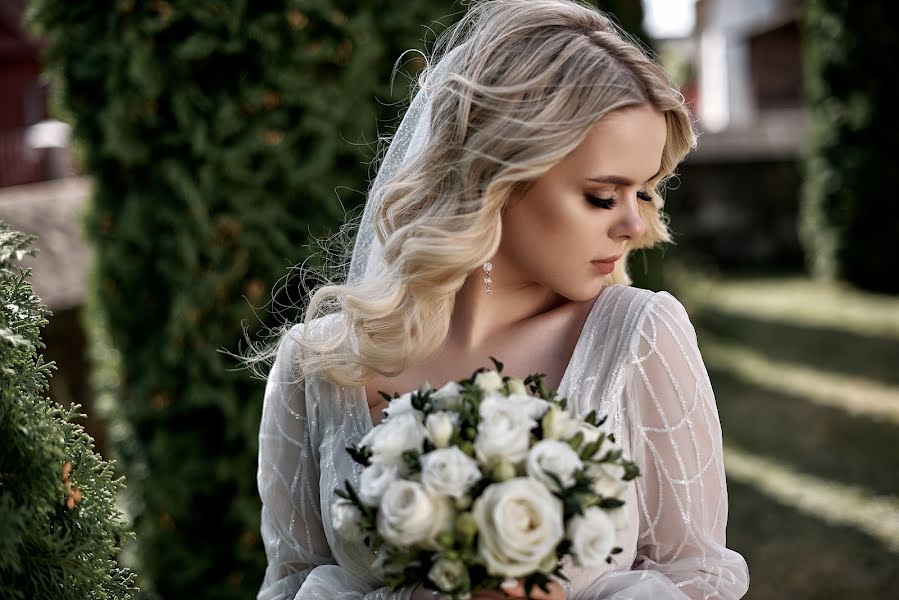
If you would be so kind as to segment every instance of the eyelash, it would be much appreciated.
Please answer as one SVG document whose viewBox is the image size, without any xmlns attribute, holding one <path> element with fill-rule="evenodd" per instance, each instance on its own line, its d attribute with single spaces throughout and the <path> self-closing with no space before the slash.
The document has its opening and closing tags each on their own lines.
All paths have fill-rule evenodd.
<svg viewBox="0 0 899 600">
<path fill-rule="evenodd" d="M 597 207 L 609 209 L 613 207 L 616 202 L 614 198 L 602 198 L 594 196 L 588 194 L 587 197 L 590 203 Z M 650 194 L 643 192 L 638 192 L 637 197 L 641 200 L 649 202 L 652 202 L 653 198 Z"/>
</svg>

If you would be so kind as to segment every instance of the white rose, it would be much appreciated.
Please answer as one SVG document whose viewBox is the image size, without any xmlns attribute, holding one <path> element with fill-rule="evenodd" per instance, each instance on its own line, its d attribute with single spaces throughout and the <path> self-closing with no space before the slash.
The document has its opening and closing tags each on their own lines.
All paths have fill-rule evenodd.
<svg viewBox="0 0 899 600">
<path fill-rule="evenodd" d="M 569 522 L 567 534 L 572 543 L 571 552 L 579 566 L 587 568 L 602 566 L 615 544 L 616 538 L 616 525 L 603 509 L 596 507 L 590 507 L 585 510 L 583 515 L 575 515 Z"/>
<path fill-rule="evenodd" d="M 481 401 L 479 413 L 481 418 L 474 443 L 475 455 L 483 464 L 491 466 L 502 458 L 519 465 L 526 458 L 530 442 L 530 431 L 537 423 L 516 405 L 507 401 L 506 397 L 491 393 Z"/>
<path fill-rule="evenodd" d="M 524 395 L 528 395 L 528 391 L 525 385 L 523 380 L 519 378 L 512 377 L 508 380 L 507 385 L 510 395 L 515 394 Z"/>
<path fill-rule="evenodd" d="M 478 551 L 491 575 L 512 578 L 517 578 L 535 571 L 554 554 L 557 546 L 564 537 L 563 510 L 562 502 L 537 480 L 527 477 L 521 477 L 488 486 L 480 497 L 475 500 L 472 511 L 479 530 Z"/>
<path fill-rule="evenodd" d="M 616 463 L 588 463 L 587 474 L 594 479 L 593 485 L 591 486 L 594 492 L 605 497 L 610 497 L 621 498 L 624 494 L 630 482 L 622 479 L 626 472 L 625 468 L 621 465 Z"/>
<path fill-rule="evenodd" d="M 488 392 L 501 390 L 503 386 L 503 381 L 501 376 L 496 370 L 487 370 L 477 374 L 474 379 L 474 385 L 486 393 Z"/>
<path fill-rule="evenodd" d="M 448 498 L 431 496 L 421 483 L 400 479 L 391 483 L 382 497 L 377 518 L 377 530 L 388 542 L 401 547 L 417 544 L 437 550 L 436 539 L 440 532 L 449 530 L 452 526 L 454 515 L 452 504 Z"/>
<path fill-rule="evenodd" d="M 372 506 L 378 506 L 383 495 L 390 483 L 398 478 L 398 467 L 394 464 L 386 464 L 374 463 L 364 468 L 360 476 L 359 497 L 365 504 Z"/>
<path fill-rule="evenodd" d="M 460 395 L 462 392 L 462 387 L 454 381 L 450 381 L 438 390 L 432 393 L 430 397 L 433 407 L 439 410 L 455 410 L 459 408 Z"/>
<path fill-rule="evenodd" d="M 393 464 L 402 467 L 406 466 L 402 463 L 402 453 L 408 450 L 423 451 L 424 442 L 427 432 L 425 428 L 416 416 L 410 413 L 405 413 L 391 418 L 379 424 L 366 434 L 359 442 L 359 446 L 368 447 L 372 454 L 371 464 Z"/>
<path fill-rule="evenodd" d="M 567 441 L 576 434 L 582 425 L 582 421 L 573 416 L 569 411 L 553 404 L 543 417 L 542 422 L 544 438 L 549 439 L 563 440 Z"/>
<path fill-rule="evenodd" d="M 449 443 L 455 428 L 455 420 L 456 414 L 443 411 L 439 411 L 430 414 L 427 418 L 425 424 L 431 441 L 436 448 L 445 448 Z"/>
<path fill-rule="evenodd" d="M 563 488 L 571 487 L 575 482 L 575 472 L 583 466 L 578 454 L 567 443 L 556 440 L 541 440 L 530 449 L 527 459 L 526 470 L 528 475 L 541 482 L 553 491 L 561 491 L 556 483 L 550 475 L 554 475 L 561 481 Z"/>
<path fill-rule="evenodd" d="M 411 414 L 416 416 L 421 423 L 424 417 L 422 412 L 414 409 L 411 402 L 413 392 L 408 392 L 389 401 L 389 405 L 384 410 L 387 415 L 387 420 L 391 419 L 403 414 Z"/>
<path fill-rule="evenodd" d="M 352 503 L 343 499 L 334 502 L 331 509 L 331 519 L 333 530 L 346 539 L 357 539 L 361 534 L 361 513 L 357 507 Z"/>
<path fill-rule="evenodd" d="M 485 399 L 489 398 L 500 402 L 504 402 L 514 407 L 515 410 L 520 410 L 530 418 L 534 420 L 534 426 L 543 417 L 550 405 L 547 401 L 542 398 L 528 394 L 511 394 L 507 396 L 497 392 L 490 392 Z"/>
<path fill-rule="evenodd" d="M 435 450 L 425 454 L 421 458 L 422 474 L 422 483 L 430 493 L 446 495 L 458 499 L 463 497 L 468 489 L 480 480 L 482 476 L 476 461 L 469 457 L 457 447 L 452 447 Z"/>
<path fill-rule="evenodd" d="M 467 568 L 461 561 L 444 558 L 439 558 L 432 566 L 428 573 L 428 577 L 438 590 L 449 593 L 458 588 L 468 581 L 468 577 Z"/>
</svg>

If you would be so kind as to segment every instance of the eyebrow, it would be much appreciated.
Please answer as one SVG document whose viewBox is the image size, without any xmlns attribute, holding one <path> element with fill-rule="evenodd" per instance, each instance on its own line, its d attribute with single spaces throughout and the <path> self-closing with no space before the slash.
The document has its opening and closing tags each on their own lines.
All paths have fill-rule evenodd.
<svg viewBox="0 0 899 600">
<path fill-rule="evenodd" d="M 603 176 L 592 178 L 587 178 L 588 181 L 600 183 L 607 183 L 624 186 L 631 186 L 636 184 L 632 181 L 624 177 L 615 175 L 609 175 L 607 176 Z M 655 174 L 646 181 L 650 181 L 659 175 L 661 171 L 661 169 Z"/>
</svg>

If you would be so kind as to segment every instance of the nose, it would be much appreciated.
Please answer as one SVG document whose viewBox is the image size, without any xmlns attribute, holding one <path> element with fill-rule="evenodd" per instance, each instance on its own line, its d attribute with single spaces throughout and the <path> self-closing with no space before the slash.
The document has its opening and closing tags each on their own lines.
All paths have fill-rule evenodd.
<svg viewBox="0 0 899 600">
<path fill-rule="evenodd" d="M 639 203 L 644 201 L 634 197 L 627 202 L 621 203 L 621 209 L 612 232 L 613 236 L 633 240 L 638 239 L 643 236 L 646 230 L 646 226 L 639 208 Z"/>
</svg>

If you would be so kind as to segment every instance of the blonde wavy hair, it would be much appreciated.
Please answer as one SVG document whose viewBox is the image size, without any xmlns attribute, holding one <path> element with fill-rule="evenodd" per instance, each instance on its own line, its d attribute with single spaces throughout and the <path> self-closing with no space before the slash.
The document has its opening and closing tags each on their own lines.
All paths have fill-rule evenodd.
<svg viewBox="0 0 899 600">
<path fill-rule="evenodd" d="M 631 241 L 626 252 L 671 241 L 661 194 L 679 162 L 696 146 L 697 135 L 683 97 L 640 43 L 618 27 L 604 12 L 575 0 L 475 0 L 459 21 L 439 35 L 417 83 L 422 84 L 437 61 L 455 47 L 448 73 L 435 90 L 429 143 L 418 157 L 404 165 L 381 188 L 375 228 L 383 249 L 385 272 L 350 286 L 345 279 L 348 251 L 336 253 L 338 278 L 326 277 L 313 293 L 305 311 L 303 335 L 291 335 L 300 347 L 295 360 L 298 375 L 320 374 L 339 386 L 360 387 L 378 373 L 392 378 L 440 348 L 448 333 L 455 296 L 469 275 L 496 254 L 501 240 L 501 216 L 510 199 L 517 196 L 578 146 L 595 123 L 611 111 L 647 103 L 664 114 L 668 130 L 659 175 L 646 186 L 654 201 L 640 203 L 646 227 L 643 237 Z M 625 254 L 605 282 L 630 285 Z M 353 223 L 346 223 L 337 237 L 346 241 Z M 258 353 L 256 360 L 271 358 L 277 348 Z M 356 341 L 356 349 L 344 345 L 352 333 Z"/>
</svg>

